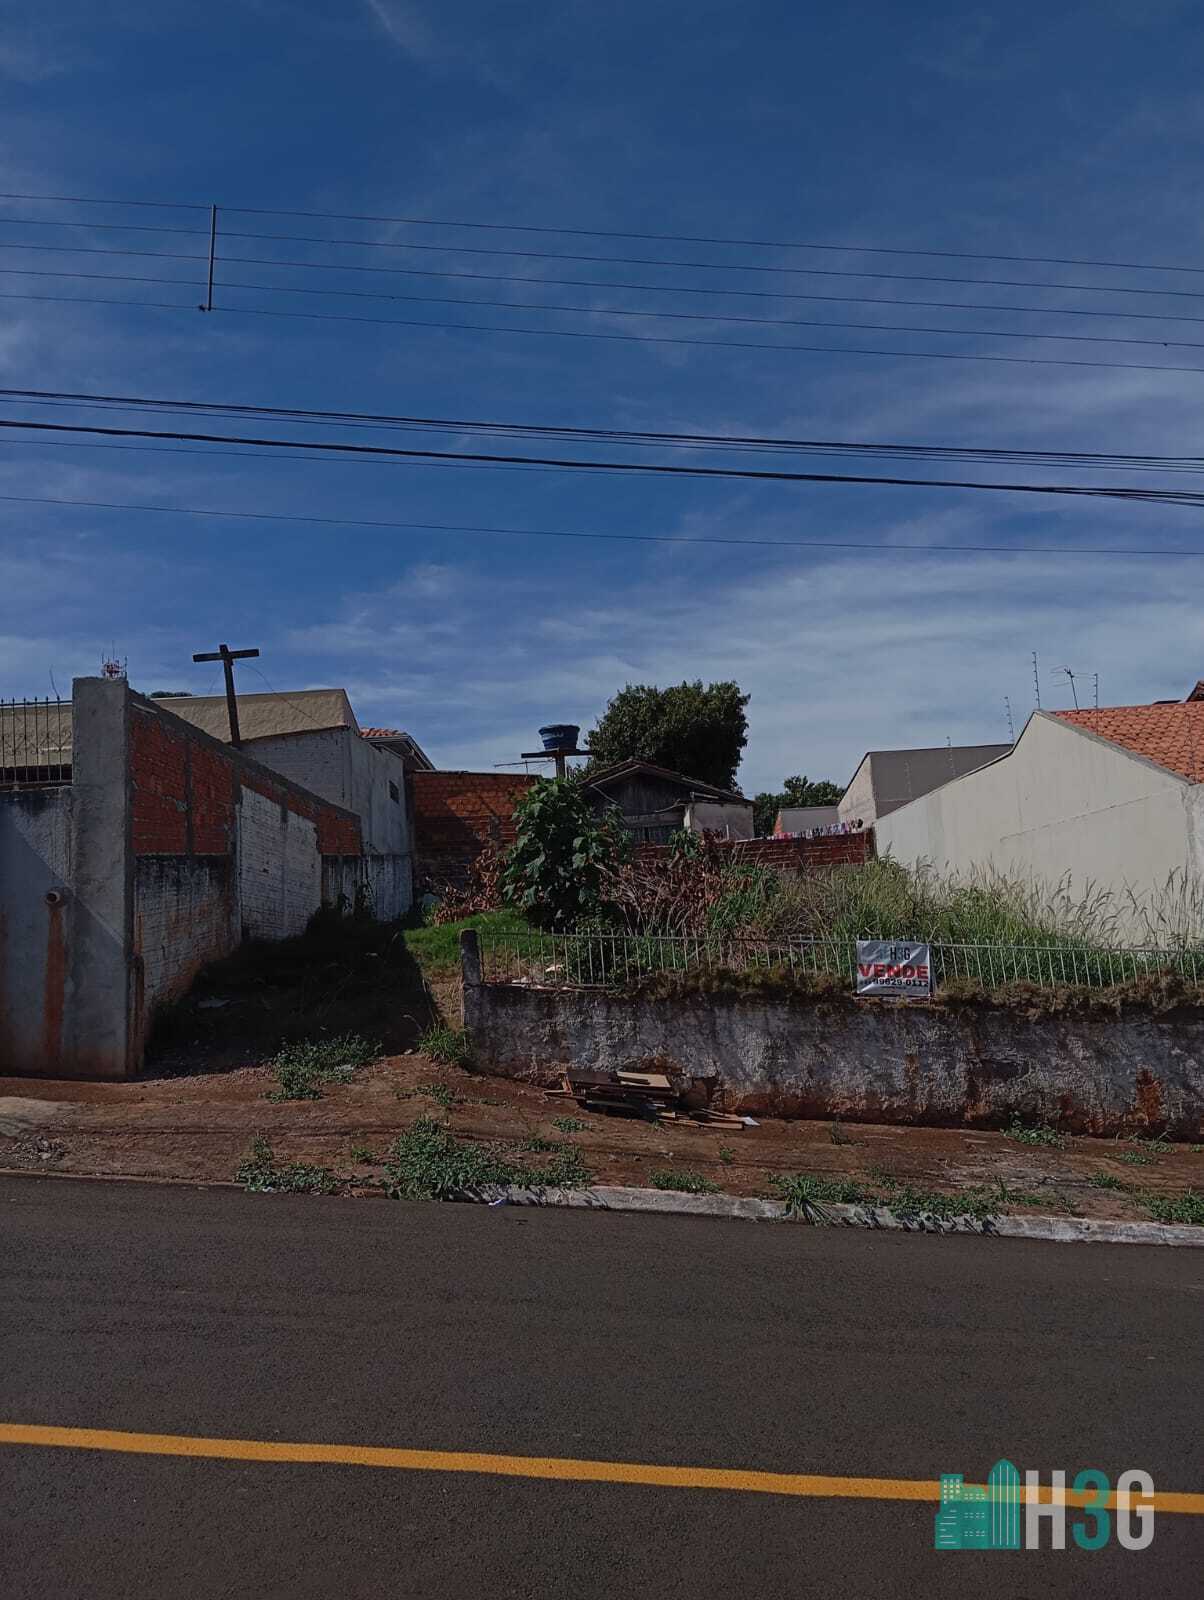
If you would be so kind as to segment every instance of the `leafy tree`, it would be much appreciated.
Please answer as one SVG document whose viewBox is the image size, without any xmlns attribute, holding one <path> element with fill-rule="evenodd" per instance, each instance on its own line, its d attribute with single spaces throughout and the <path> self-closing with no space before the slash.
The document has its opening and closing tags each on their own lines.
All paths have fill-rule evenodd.
<svg viewBox="0 0 1204 1600">
<path fill-rule="evenodd" d="M 646 761 L 723 788 L 732 788 L 747 738 L 746 706 L 749 699 L 733 681 L 704 684 L 699 680 L 666 687 L 629 684 L 613 698 L 589 738 L 592 770 L 630 759 Z"/>
<path fill-rule="evenodd" d="M 779 793 L 763 792 L 754 797 L 754 829 L 758 836 L 768 835 L 772 832 L 778 811 L 788 807 L 800 807 L 837 804 L 844 793 L 841 787 L 827 780 L 813 781 L 804 776 L 795 775 L 785 778 L 783 790 Z"/>
<path fill-rule="evenodd" d="M 626 837 L 617 816 L 595 817 L 586 794 L 575 778 L 537 780 L 517 802 L 514 813 L 517 830 L 516 841 L 507 854 L 501 880 L 504 897 L 539 926 L 557 931 L 570 930 L 578 920 L 601 911 L 599 888 L 603 865 L 619 856 L 626 847 Z"/>
</svg>

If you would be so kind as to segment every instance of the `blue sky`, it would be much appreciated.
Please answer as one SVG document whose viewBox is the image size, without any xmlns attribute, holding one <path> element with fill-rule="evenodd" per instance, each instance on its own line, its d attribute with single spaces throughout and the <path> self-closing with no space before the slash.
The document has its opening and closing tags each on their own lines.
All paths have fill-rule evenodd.
<svg viewBox="0 0 1204 1600">
<path fill-rule="evenodd" d="M 195 262 L 2 249 L 0 385 L 587 426 L 1131 452 L 1197 453 L 1204 374 L 857 356 L 867 346 L 1203 366 L 1204 350 L 664 321 L 620 316 L 635 308 L 1194 340 L 1201 329 L 1125 318 L 1134 309 L 1204 315 L 1204 301 L 754 273 L 752 264 L 1204 290 L 1192 275 L 467 230 L 238 215 L 240 207 L 1022 255 L 1204 264 L 1199 188 L 1204 130 L 1198 9 L 1176 0 L 977 8 L 875 4 L 454 4 L 393 0 L 214 0 L 210 5 L 9 1 L 0 7 L 0 186 L 7 192 L 220 204 L 220 255 L 347 263 L 342 273 L 220 262 L 217 315 L 196 313 Z M 1198 562 L 905 551 L 907 544 L 1204 547 L 1196 510 L 904 489 L 769 485 L 452 467 L 273 461 L 0 443 L 0 493 L 336 518 L 735 538 L 871 541 L 882 550 L 798 552 L 377 530 L 0 502 L 0 693 L 41 694 L 95 668 L 113 644 L 141 689 L 215 687 L 190 654 L 225 640 L 262 649 L 246 690 L 346 684 L 362 721 L 407 727 L 442 765 L 491 766 L 531 747 L 541 721 L 591 721 L 624 682 L 735 677 L 752 696 L 743 786 L 752 791 L 797 771 L 846 781 L 866 747 L 1003 739 L 1008 694 L 1019 726 L 1032 703 L 1031 650 L 1040 651 L 1046 705 L 1071 703 L 1053 668 L 1067 662 L 1111 704 L 1179 695 L 1204 672 Z M 2 217 L 89 222 L 69 231 L 0 222 L 0 240 L 165 250 L 175 239 L 98 224 L 203 226 L 203 214 L 5 201 Z M 450 330 L 247 314 L 257 308 L 598 332 L 835 345 L 836 355 Z M 242 281 L 608 308 L 592 315 L 255 292 L 225 286 Z M 712 286 L 1047 307 L 1031 316 L 689 293 Z M 463 254 L 465 247 L 746 264 L 733 271 Z M 426 253 L 234 239 L 240 231 L 435 244 Z M 536 279 L 509 283 L 351 272 L 380 262 Z M 6 298 L 32 293 L 178 301 L 177 311 Z M 36 271 L 172 276 L 178 288 L 31 276 Z M 673 293 L 546 285 L 550 277 L 673 285 Z M 1049 316 L 1085 304 L 1116 311 L 1116 320 Z"/>
</svg>

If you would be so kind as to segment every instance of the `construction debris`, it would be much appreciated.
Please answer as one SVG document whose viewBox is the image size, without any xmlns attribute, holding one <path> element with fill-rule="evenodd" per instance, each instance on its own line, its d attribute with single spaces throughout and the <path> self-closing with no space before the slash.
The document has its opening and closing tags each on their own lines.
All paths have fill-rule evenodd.
<svg viewBox="0 0 1204 1600">
<path fill-rule="evenodd" d="M 573 1068 L 562 1073 L 561 1088 L 546 1091 L 550 1097 L 572 1099 L 585 1110 L 633 1115 L 684 1126 L 741 1128 L 747 1124 L 743 1118 L 725 1112 L 714 1105 L 719 1080 L 712 1078 L 686 1078 L 679 1073 L 628 1069 L 592 1071 Z"/>
</svg>

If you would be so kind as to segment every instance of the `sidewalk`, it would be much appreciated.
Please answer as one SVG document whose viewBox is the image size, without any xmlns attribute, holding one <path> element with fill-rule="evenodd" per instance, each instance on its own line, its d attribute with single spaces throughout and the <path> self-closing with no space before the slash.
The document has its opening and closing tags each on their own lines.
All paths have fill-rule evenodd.
<svg viewBox="0 0 1204 1600">
<path fill-rule="evenodd" d="M 0 1168 L 229 1182 L 256 1135 L 267 1139 L 279 1159 L 325 1165 L 353 1187 L 370 1183 L 378 1169 L 362 1152 L 381 1157 L 395 1138 L 422 1115 L 443 1119 L 459 1139 L 516 1145 L 535 1137 L 576 1147 L 597 1184 L 649 1186 L 657 1172 L 695 1173 L 731 1195 L 773 1198 L 774 1179 L 803 1173 L 819 1180 L 850 1182 L 882 1196 L 892 1185 L 925 1195 L 991 1190 L 993 1211 L 1142 1221 L 1152 1216 L 1144 1195 L 1176 1195 L 1204 1188 L 1204 1150 L 1198 1147 L 1067 1137 L 1062 1148 L 1018 1142 L 998 1132 L 767 1120 L 755 1128 L 713 1130 L 586 1113 L 535 1088 L 443 1065 L 417 1053 L 403 1053 L 358 1070 L 348 1085 L 326 1084 L 317 1101 L 271 1102 L 275 1079 L 265 1066 L 113 1084 L 0 1078 Z M 553 1124 L 567 1116 L 585 1126 L 567 1134 Z"/>
</svg>

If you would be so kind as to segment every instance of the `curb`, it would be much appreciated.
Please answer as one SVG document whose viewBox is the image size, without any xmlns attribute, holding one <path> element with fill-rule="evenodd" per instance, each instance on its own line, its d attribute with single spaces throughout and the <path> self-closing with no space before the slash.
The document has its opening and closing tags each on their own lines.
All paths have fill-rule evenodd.
<svg viewBox="0 0 1204 1600">
<path fill-rule="evenodd" d="M 780 1202 L 744 1197 L 705 1195 L 631 1187 L 601 1186 L 581 1190 L 504 1188 L 461 1194 L 456 1199 L 463 1203 L 689 1216 L 735 1220 L 860 1228 L 866 1230 L 1021 1239 L 1052 1242 L 1204 1247 L 1204 1226 L 1097 1220 L 1052 1216 L 940 1217 L 927 1213 L 896 1213 L 887 1208 L 837 1203 L 811 1203 L 803 1214 L 787 1214 Z M 232 1180 L 193 1179 L 146 1175 L 90 1173 L 13 1168 L 0 1170 L 0 1177 L 46 1178 L 87 1182 L 166 1185 L 203 1189 L 213 1188 L 242 1190 L 243 1186 Z"/>
<path fill-rule="evenodd" d="M 930 1234 L 956 1234 L 1065 1243 L 1090 1243 L 1204 1247 L 1204 1226 L 1096 1220 L 1049 1216 L 940 1217 L 927 1213 L 896 1213 L 887 1208 L 839 1203 L 811 1204 L 803 1214 L 787 1215 L 781 1202 L 719 1195 L 700 1195 L 640 1188 L 601 1186 L 583 1190 L 539 1190 L 511 1188 L 494 1191 L 492 1196 L 464 1196 L 485 1203 L 679 1215 L 752 1221 L 779 1222 Z"/>
</svg>

